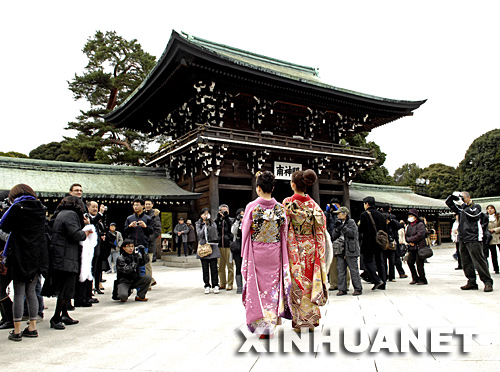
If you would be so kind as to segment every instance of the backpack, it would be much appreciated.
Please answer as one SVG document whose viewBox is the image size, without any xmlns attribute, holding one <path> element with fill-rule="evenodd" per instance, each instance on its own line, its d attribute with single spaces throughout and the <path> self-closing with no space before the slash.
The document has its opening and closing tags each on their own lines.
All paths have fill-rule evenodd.
<svg viewBox="0 0 500 372">
<path fill-rule="evenodd" d="M 389 249 L 389 237 L 387 233 L 385 231 L 381 230 L 377 230 L 375 222 L 370 212 L 368 210 L 367 212 L 373 225 L 374 229 L 376 232 L 376 242 L 382 250 L 386 250 Z"/>
</svg>

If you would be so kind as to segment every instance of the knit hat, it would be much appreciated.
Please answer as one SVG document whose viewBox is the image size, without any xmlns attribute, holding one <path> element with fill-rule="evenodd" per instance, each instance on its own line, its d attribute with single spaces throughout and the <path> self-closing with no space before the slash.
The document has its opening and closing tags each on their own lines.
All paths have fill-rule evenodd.
<svg viewBox="0 0 500 372">
<path fill-rule="evenodd" d="M 407 214 L 409 215 L 413 215 L 418 218 L 419 217 L 418 210 L 413 208 L 412 209 L 411 208 Z"/>
</svg>

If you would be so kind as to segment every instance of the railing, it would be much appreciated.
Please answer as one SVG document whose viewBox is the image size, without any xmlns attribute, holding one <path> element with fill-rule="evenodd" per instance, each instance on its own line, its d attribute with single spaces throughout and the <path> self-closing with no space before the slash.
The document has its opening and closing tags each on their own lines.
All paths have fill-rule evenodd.
<svg viewBox="0 0 500 372">
<path fill-rule="evenodd" d="M 151 160 L 155 159 L 170 152 L 174 151 L 192 141 L 203 138 L 211 138 L 221 140 L 237 141 L 249 144 L 268 145 L 274 147 L 290 148 L 314 152 L 333 153 L 337 154 L 373 158 L 372 150 L 364 148 L 336 144 L 320 141 L 313 139 L 297 139 L 289 137 L 276 135 L 257 133 L 246 131 L 202 125 L 198 125 L 198 128 L 180 137 L 152 155 Z"/>
</svg>

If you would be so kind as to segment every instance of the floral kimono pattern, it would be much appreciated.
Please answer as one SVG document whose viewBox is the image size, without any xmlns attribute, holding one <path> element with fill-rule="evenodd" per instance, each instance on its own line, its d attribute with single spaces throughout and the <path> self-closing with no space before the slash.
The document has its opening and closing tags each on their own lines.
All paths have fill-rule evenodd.
<svg viewBox="0 0 500 372">
<path fill-rule="evenodd" d="M 268 200 L 257 198 L 254 202 L 247 204 L 242 224 L 242 276 L 244 280 L 242 299 L 246 312 L 246 322 L 250 331 L 259 334 L 273 334 L 276 325 L 280 324 L 280 318 L 291 319 L 291 302 L 290 298 L 291 282 L 286 244 L 287 222 L 285 208 L 274 199 Z"/>
<path fill-rule="evenodd" d="M 289 261 L 292 280 L 292 310 L 293 316 L 292 327 L 297 328 L 310 328 L 318 326 L 321 316 L 319 306 L 325 305 L 328 299 L 327 282 L 327 275 L 325 267 L 325 242 L 326 220 L 322 211 L 311 197 L 295 195 L 284 200 L 284 204 L 289 222 L 287 238 Z"/>
</svg>

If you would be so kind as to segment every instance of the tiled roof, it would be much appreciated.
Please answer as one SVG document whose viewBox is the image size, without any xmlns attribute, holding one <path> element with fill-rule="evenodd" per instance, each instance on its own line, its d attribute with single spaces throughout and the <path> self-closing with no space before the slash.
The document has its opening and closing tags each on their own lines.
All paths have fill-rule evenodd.
<svg viewBox="0 0 500 372">
<path fill-rule="evenodd" d="M 138 167 L 50 161 L 4 157 L 0 157 L 0 190 L 9 190 L 15 185 L 21 183 L 27 184 L 33 188 L 39 197 L 64 197 L 73 183 L 81 183 L 86 197 L 126 199 L 132 199 L 138 197 L 146 197 L 156 200 L 182 200 L 197 199 L 199 195 L 182 189 L 172 180 L 168 177 L 165 168 Z"/>
<path fill-rule="evenodd" d="M 449 210 L 444 201 L 445 200 L 435 199 L 416 194 L 408 187 L 364 184 L 358 183 L 353 183 L 350 188 L 350 199 L 356 201 L 362 201 L 365 197 L 370 196 L 374 197 L 377 205 L 382 204 L 390 204 L 393 209 L 407 209 L 414 208 L 422 210 L 434 210 L 437 212 L 448 212 Z"/>
<path fill-rule="evenodd" d="M 497 211 L 498 212 L 500 212 L 500 196 L 493 196 L 493 197 L 473 198 L 472 199 L 473 201 L 481 206 L 482 211 L 486 213 L 486 209 L 488 205 L 493 205 Z"/>
<path fill-rule="evenodd" d="M 324 83 L 319 77 L 319 68 L 304 66 L 247 51 L 233 47 L 213 42 L 182 32 L 181 34 L 191 43 L 217 54 L 222 58 L 230 61 L 236 64 L 284 77 L 340 92 L 351 94 L 380 101 L 408 103 L 413 101 L 399 100 L 384 98 L 334 86 Z"/>
</svg>

